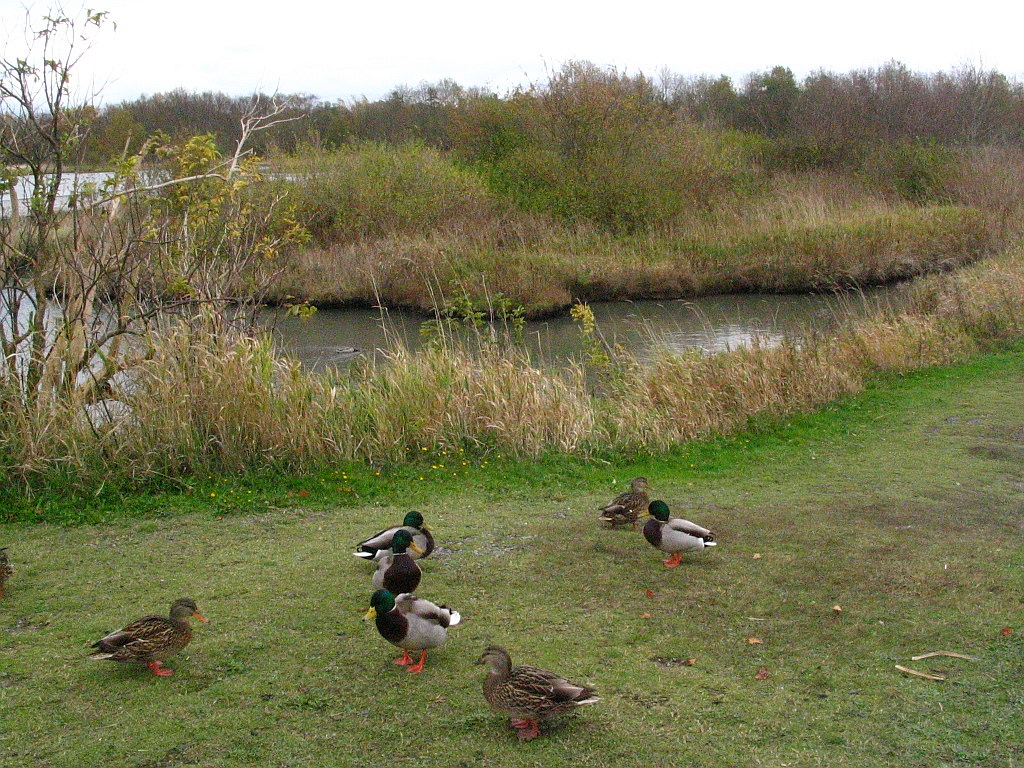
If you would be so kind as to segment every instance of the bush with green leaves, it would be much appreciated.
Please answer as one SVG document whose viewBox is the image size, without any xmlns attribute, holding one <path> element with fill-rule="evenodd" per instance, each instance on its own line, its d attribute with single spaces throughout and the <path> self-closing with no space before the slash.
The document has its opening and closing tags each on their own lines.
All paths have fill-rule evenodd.
<svg viewBox="0 0 1024 768">
<path fill-rule="evenodd" d="M 958 156 L 952 149 L 941 146 L 932 141 L 919 141 L 875 146 L 865 163 L 864 173 L 879 186 L 889 190 L 906 200 L 916 203 L 943 202 L 949 199 L 949 188 L 957 173 Z"/>
<path fill-rule="evenodd" d="M 455 152 L 460 159 L 479 172 L 492 190 L 522 209 L 553 216 L 568 223 L 585 223 L 609 232 L 635 232 L 666 224 L 695 209 L 704 210 L 742 186 L 753 171 L 738 134 L 710 130 L 677 118 L 649 79 L 602 69 L 586 62 L 569 62 L 544 85 L 501 102 L 493 97 L 479 99 L 465 110 L 455 134 Z"/>
<path fill-rule="evenodd" d="M 311 151 L 281 163 L 281 184 L 286 187 L 288 199 L 317 242 L 322 244 L 354 242 L 396 235 L 417 235 L 458 226 L 459 222 L 474 222 L 487 215 L 495 205 L 483 182 L 474 174 L 457 167 L 439 151 L 416 141 L 396 146 L 371 143 L 358 143 L 333 152 Z"/>
</svg>

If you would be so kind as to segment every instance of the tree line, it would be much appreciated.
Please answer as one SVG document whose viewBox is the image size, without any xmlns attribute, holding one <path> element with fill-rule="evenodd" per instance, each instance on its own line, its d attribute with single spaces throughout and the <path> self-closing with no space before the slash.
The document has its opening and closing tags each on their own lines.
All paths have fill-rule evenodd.
<svg viewBox="0 0 1024 768">
<path fill-rule="evenodd" d="M 800 81 L 783 65 L 747 76 L 739 85 L 728 77 L 687 77 L 665 72 L 653 77 L 599 68 L 587 62 L 569 62 L 544 82 L 501 95 L 449 81 L 397 87 L 381 99 L 325 102 L 310 94 L 289 95 L 292 116 L 302 118 L 267 132 L 255 149 L 262 154 L 299 152 L 306 145 L 330 150 L 357 141 L 397 143 L 413 140 L 469 157 L 510 139 L 509 130 L 522 123 L 531 107 L 545 113 L 558 101 L 590 105 L 589 119 L 605 120 L 610 107 L 630 109 L 629 117 L 641 124 L 660 119 L 686 122 L 709 129 L 741 131 L 773 140 L 777 162 L 828 166 L 852 162 L 851 153 L 870 143 L 932 142 L 944 146 L 1019 143 L 1024 139 L 1024 85 L 997 72 L 967 65 L 951 72 L 919 73 L 899 63 L 841 74 L 819 70 Z M 207 132 L 214 135 L 221 150 L 228 153 L 238 141 L 241 120 L 257 97 L 179 90 L 145 96 L 96 109 L 82 160 L 99 165 L 139 146 L 154 134 L 165 133 L 175 140 Z"/>
</svg>

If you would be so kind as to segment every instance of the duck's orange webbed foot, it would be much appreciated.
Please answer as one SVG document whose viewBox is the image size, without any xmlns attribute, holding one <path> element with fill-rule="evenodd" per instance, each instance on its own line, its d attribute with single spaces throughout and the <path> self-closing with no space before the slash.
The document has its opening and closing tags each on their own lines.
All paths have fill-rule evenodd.
<svg viewBox="0 0 1024 768">
<path fill-rule="evenodd" d="M 407 667 L 407 672 L 412 673 L 419 673 L 423 670 L 426 657 L 427 653 L 426 649 L 422 650 L 420 660 L 416 663 L 412 665 Z"/>
<path fill-rule="evenodd" d="M 170 676 L 174 674 L 173 670 L 162 666 L 161 661 L 152 661 L 147 664 L 147 666 L 153 674 L 160 676 Z"/>
<path fill-rule="evenodd" d="M 510 722 L 511 726 L 518 731 L 517 735 L 520 740 L 527 741 L 537 737 L 540 733 L 537 721 L 528 719 L 519 719 L 513 718 Z"/>
</svg>

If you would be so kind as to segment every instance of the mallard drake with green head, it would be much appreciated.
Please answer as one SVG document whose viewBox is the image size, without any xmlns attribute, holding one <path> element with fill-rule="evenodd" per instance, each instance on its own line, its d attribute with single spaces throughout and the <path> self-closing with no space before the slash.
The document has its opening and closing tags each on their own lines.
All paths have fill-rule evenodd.
<svg viewBox="0 0 1024 768">
<path fill-rule="evenodd" d="M 377 567 L 372 579 L 372 586 L 376 589 L 383 588 L 396 595 L 404 593 L 414 593 L 420 582 L 423 571 L 407 550 L 417 553 L 422 552 L 414 542 L 411 534 L 405 528 L 397 530 L 393 538 L 390 549 L 380 551 L 376 559 Z"/>
<path fill-rule="evenodd" d="M 9 578 L 13 573 L 13 569 L 10 563 L 6 552 L 7 546 L 0 548 L 0 598 L 3 598 L 6 584 Z"/>
<path fill-rule="evenodd" d="M 91 646 L 98 650 L 88 657 L 94 660 L 143 663 L 157 676 L 170 676 L 174 671 L 162 666 L 162 661 L 180 651 L 190 643 L 193 634 L 188 618 L 195 618 L 205 623 L 207 619 L 200 614 L 194 601 L 187 598 L 180 598 L 171 605 L 168 617 L 149 615 L 130 623 L 122 629 L 105 636 Z"/>
<path fill-rule="evenodd" d="M 408 593 L 396 595 L 385 589 L 379 589 L 371 595 L 370 606 L 365 615 L 365 620 L 374 619 L 378 631 L 383 638 L 404 651 L 403 656 L 393 662 L 406 667 L 409 673 L 420 673 L 423 669 L 428 649 L 436 648 L 446 641 L 449 628 L 460 623 L 461 617 L 458 612 Z M 420 660 L 414 663 L 408 651 L 421 651 Z"/>
<path fill-rule="evenodd" d="M 601 509 L 599 520 L 611 523 L 612 527 L 623 524 L 631 524 L 635 530 L 638 518 L 647 508 L 649 503 L 649 497 L 647 493 L 651 488 L 646 477 L 635 477 L 631 482 L 631 489 L 616 496 L 611 503 Z"/>
<path fill-rule="evenodd" d="M 502 646 L 492 645 L 485 649 L 477 664 L 487 664 L 488 674 L 483 686 L 484 696 L 491 708 L 510 717 L 510 725 L 517 730 L 519 739 L 529 740 L 539 736 L 539 722 L 570 711 L 580 706 L 598 702 L 600 698 L 592 687 L 575 683 L 556 673 L 541 668 L 523 665 L 513 667 L 509 653 Z"/>
<path fill-rule="evenodd" d="M 388 550 L 391 546 L 394 535 L 398 530 L 404 529 L 410 533 L 413 541 L 419 549 L 412 554 L 413 559 L 425 558 L 433 551 L 435 544 L 432 533 L 425 524 L 422 514 L 418 511 L 412 510 L 405 515 L 402 525 L 385 529 L 364 540 L 357 545 L 356 556 L 366 559 L 374 559 L 379 552 Z"/>
<path fill-rule="evenodd" d="M 646 522 L 642 530 L 645 538 L 651 545 L 669 554 L 671 556 L 662 562 L 668 567 L 676 567 L 680 563 L 682 554 L 686 552 L 701 551 L 707 547 L 716 546 L 715 533 L 686 519 L 670 517 L 670 509 L 664 501 L 656 500 L 649 503 L 648 512 L 653 518 Z"/>
</svg>

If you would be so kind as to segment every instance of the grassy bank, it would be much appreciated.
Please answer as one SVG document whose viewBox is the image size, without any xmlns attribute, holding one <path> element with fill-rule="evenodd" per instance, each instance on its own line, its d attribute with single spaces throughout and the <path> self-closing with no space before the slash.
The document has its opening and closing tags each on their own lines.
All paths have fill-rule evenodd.
<svg viewBox="0 0 1024 768">
<path fill-rule="evenodd" d="M 1020 435 L 1024 429 L 1024 350 L 1018 348 L 960 365 L 886 377 L 816 413 L 711 443 L 696 443 L 656 458 L 592 462 L 567 457 L 535 463 L 437 453 L 416 464 L 377 471 L 358 465 L 279 483 L 223 479 L 177 494 L 109 499 L 88 506 L 111 521 L 74 526 L 2 524 L 0 544 L 10 546 L 15 573 L 0 609 L 0 748 L 13 764 L 45 766 L 304 765 L 443 765 L 530 766 L 572 761 L 577 764 L 1009 766 L 1021 762 L 1021 602 Z M 417 678 L 391 665 L 394 650 L 359 620 L 370 594 L 368 566 L 349 555 L 352 543 L 415 507 L 423 510 L 445 549 L 426 561 L 421 595 L 456 606 L 466 617 Z M 516 660 L 550 666 L 596 686 L 605 700 L 525 745 L 482 702 L 482 671 L 471 664 L 488 643 L 506 644 Z M 84 659 L 90 641 L 187 593 L 209 618 L 168 679 Z M 637 474 L 645 474 L 676 512 L 715 528 L 721 546 L 670 571 L 636 531 L 600 529 L 595 510 Z M 899 673 L 897 664 L 946 678 L 940 683 Z M 910 659 L 940 649 L 974 657 Z"/>
<path fill-rule="evenodd" d="M 575 301 L 692 297 L 737 292 L 804 292 L 843 287 L 876 285 L 963 266 L 995 251 L 1002 244 L 984 213 L 975 207 L 947 205 L 917 206 L 888 204 L 870 196 L 842 203 L 803 199 L 809 180 L 798 190 L 777 191 L 768 200 L 680 223 L 672 229 L 635 235 L 611 235 L 583 227 L 570 229 L 520 215 L 507 219 L 473 210 L 444 228 L 413 234 L 400 232 L 315 246 L 302 253 L 270 291 L 273 301 L 299 296 L 319 305 L 371 305 L 402 306 L 432 312 L 465 299 L 484 309 L 500 296 L 533 317 L 565 310 Z"/>
<path fill-rule="evenodd" d="M 317 304 L 381 304 L 434 311 L 466 298 L 481 309 L 500 296 L 536 315 L 565 310 L 575 301 L 683 297 L 740 291 L 793 292 L 878 284 L 963 266 L 1006 246 L 1019 230 L 1021 159 L 1011 149 L 943 154 L 941 183 L 928 195 L 907 197 L 894 193 L 889 174 L 884 182 L 869 173 L 816 170 L 785 171 L 769 164 L 737 136 L 722 136 L 699 151 L 690 146 L 681 156 L 646 157 L 659 171 L 616 155 L 615 170 L 585 163 L 579 170 L 588 181 L 557 173 L 546 178 L 539 168 L 520 167 L 496 185 L 489 163 L 470 164 L 415 143 L 396 146 L 363 144 L 276 161 L 283 195 L 297 219 L 307 224 L 314 241 L 275 282 L 270 296 L 279 302 L 296 295 Z M 707 166 L 695 173 L 660 167 L 668 157 L 704 158 Z M 549 154 L 537 163 L 554 162 Z"/>
<path fill-rule="evenodd" d="M 1016 250 L 955 273 L 920 280 L 908 286 L 898 304 L 836 335 L 712 355 L 667 353 L 647 364 L 603 346 L 597 329 L 581 325 L 588 357 L 564 370 L 541 369 L 520 347 L 482 340 L 479 348 L 470 348 L 445 337 L 416 355 L 397 345 L 384 360 L 365 359 L 334 375 L 313 374 L 292 362 L 278 360 L 269 343 L 181 332 L 163 336 L 121 397 L 133 417 L 107 422 L 86 419 L 74 400 L 35 414 L 13 406 L 4 410 L 3 453 L 11 479 L 12 505 L 21 508 L 20 493 L 94 495 L 120 488 L 194 482 L 196 478 L 251 472 L 289 473 L 314 471 L 354 461 L 378 468 L 413 462 L 423 454 L 460 453 L 479 461 L 499 454 L 537 459 L 552 454 L 603 457 L 621 452 L 657 454 L 685 442 L 742 430 L 753 420 L 780 419 L 819 407 L 837 397 L 860 391 L 877 373 L 909 371 L 957 361 L 1018 339 L 1024 332 L 1024 262 Z"/>
</svg>

